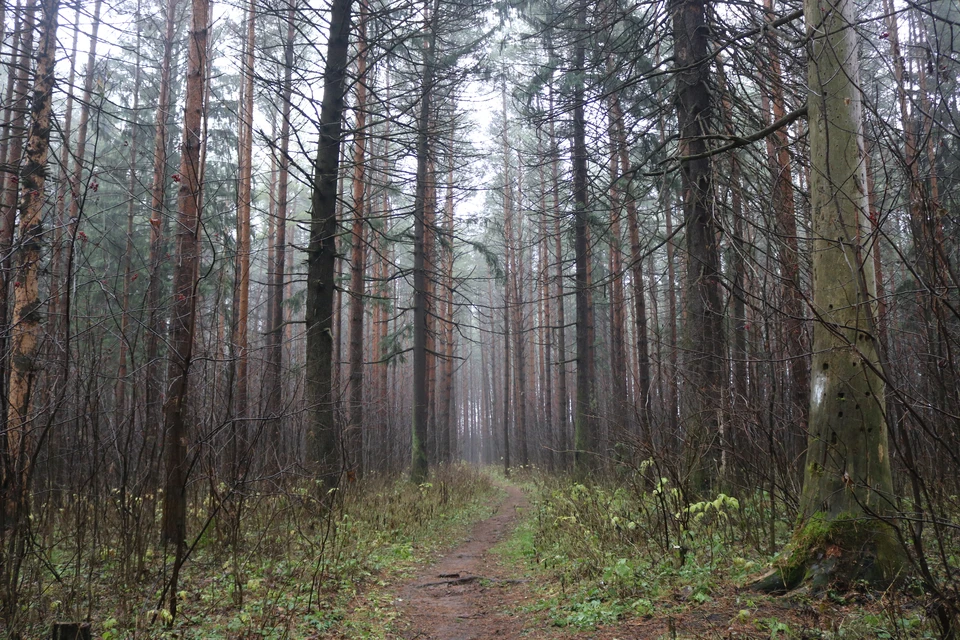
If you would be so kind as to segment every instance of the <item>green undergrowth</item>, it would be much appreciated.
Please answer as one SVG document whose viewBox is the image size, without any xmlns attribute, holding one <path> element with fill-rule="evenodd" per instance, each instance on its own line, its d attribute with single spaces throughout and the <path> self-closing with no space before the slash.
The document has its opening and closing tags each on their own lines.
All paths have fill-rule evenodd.
<svg viewBox="0 0 960 640">
<path fill-rule="evenodd" d="M 38 597 L 30 602 L 24 621 L 24 637 L 47 637 L 52 620 L 90 618 L 96 635 L 106 640 L 137 637 L 168 638 L 295 638 L 328 637 L 340 628 L 358 594 L 375 590 L 464 536 L 470 524 L 489 515 L 501 490 L 489 475 L 464 465 L 434 472 L 429 481 L 418 486 L 399 478 L 369 478 L 347 487 L 330 518 L 308 496 L 308 487 L 248 497 L 241 519 L 239 544 L 230 535 L 225 513 L 209 526 L 184 568 L 178 589 L 179 615 L 172 621 L 163 601 L 164 561 L 158 550 L 150 549 L 141 579 L 129 584 L 119 578 L 119 568 L 107 547 L 98 552 L 94 565 L 75 572 L 86 580 L 83 593 L 66 579 L 79 557 L 66 547 L 48 551 L 47 564 L 62 578 L 37 585 Z M 198 517 L 204 506 L 196 506 L 193 514 Z M 347 635 L 362 638 L 361 629 Z"/>
<path fill-rule="evenodd" d="M 738 498 L 720 493 L 696 502 L 685 501 L 682 493 L 665 480 L 639 476 L 634 478 L 620 477 L 608 483 L 584 483 L 544 476 L 526 484 L 532 510 L 498 551 L 509 562 L 535 574 L 536 602 L 526 607 L 544 614 L 557 626 L 586 629 L 627 620 L 707 617 L 728 622 L 730 628 L 756 634 L 745 637 L 846 639 L 863 638 L 936 638 L 921 606 L 900 601 L 895 605 L 881 594 L 831 594 L 825 602 L 801 595 L 779 600 L 741 588 L 771 564 L 769 533 L 757 529 L 770 526 L 769 497 L 764 494 Z M 782 549 L 790 536 L 792 522 L 777 522 L 775 548 Z"/>
</svg>

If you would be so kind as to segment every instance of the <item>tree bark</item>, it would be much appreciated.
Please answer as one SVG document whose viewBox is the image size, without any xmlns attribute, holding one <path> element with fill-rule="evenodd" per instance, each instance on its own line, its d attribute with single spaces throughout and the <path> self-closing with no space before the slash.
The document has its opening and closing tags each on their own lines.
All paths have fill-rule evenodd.
<svg viewBox="0 0 960 640">
<path fill-rule="evenodd" d="M 719 474 L 721 439 L 718 409 L 715 404 L 722 391 L 721 383 L 724 359 L 722 329 L 723 314 L 720 287 L 718 232 L 713 203 L 714 197 L 710 157 L 681 161 L 687 263 L 684 338 L 686 389 L 682 396 L 682 417 L 685 436 L 685 456 L 690 488 L 697 492 L 708 490 Z M 672 7 L 675 49 L 676 87 L 675 102 L 679 128 L 678 152 L 681 157 L 701 155 L 708 151 L 707 136 L 712 133 L 713 109 L 710 96 L 707 12 L 707 0 L 675 0 Z"/>
<path fill-rule="evenodd" d="M 7 356 L 9 335 L 14 324 L 8 324 L 9 287 L 12 281 L 11 256 L 17 219 L 20 172 L 24 161 L 23 146 L 29 101 L 31 69 L 33 57 L 33 40 L 35 25 L 36 0 L 28 0 L 23 7 L 17 6 L 17 18 L 19 25 L 15 39 L 19 46 L 19 61 L 15 70 L 11 69 L 8 75 L 8 84 L 13 100 L 7 103 L 3 140 L 6 147 L 6 162 L 17 167 L 12 176 L 4 176 L 3 187 L 2 216 L 0 220 L 0 251 L 3 257 L 0 266 L 0 322 L 4 329 L 0 334 L 0 388 L 3 404 L 0 420 L 6 433 L 6 423 L 10 408 L 7 404 L 10 385 L 4 386 L 12 365 Z M 18 49 L 16 43 L 11 52 L 11 60 L 17 60 Z"/>
<path fill-rule="evenodd" d="M 249 0 L 246 18 L 246 38 L 241 66 L 242 88 L 238 121 L 239 154 L 238 158 L 237 227 L 236 258 L 235 267 L 236 306 L 234 310 L 232 344 L 236 366 L 234 384 L 234 410 L 231 425 L 230 464 L 233 477 L 239 477 L 241 473 L 241 455 L 246 446 L 246 432 L 248 413 L 248 330 L 250 277 L 253 135 L 254 103 L 254 74 L 256 34 L 256 0 Z"/>
<path fill-rule="evenodd" d="M 350 362 L 349 395 L 349 416 L 347 457 L 349 468 L 357 478 L 363 474 L 364 422 L 363 392 L 364 374 L 364 311 L 366 259 L 366 218 L 369 201 L 367 190 L 366 150 L 367 68 L 367 41 L 366 37 L 367 9 L 365 0 L 361 0 L 357 27 L 358 39 L 355 121 L 353 171 L 353 213 L 351 259 L 351 293 L 349 326 L 349 358 Z"/>
<path fill-rule="evenodd" d="M 424 4 L 425 29 L 428 35 L 424 48 L 418 122 L 416 192 L 414 206 L 414 314 L 413 391 L 412 456 L 411 479 L 416 483 L 425 482 L 429 471 L 428 444 L 428 419 L 430 411 L 428 389 L 428 356 L 427 352 L 428 324 L 427 222 L 430 192 L 428 183 L 432 178 L 429 170 L 431 149 L 429 128 L 431 120 L 432 96 L 434 89 L 437 17 L 436 12 L 440 3 L 436 0 L 431 10 L 428 4 Z"/>
<path fill-rule="evenodd" d="M 30 123 L 19 180 L 19 239 L 14 272 L 14 305 L 11 332 L 10 376 L 7 405 L 6 464 L 3 473 L 5 524 L 19 529 L 29 516 L 29 485 L 35 446 L 32 399 L 43 367 L 37 360 L 40 345 L 42 309 L 40 297 L 41 248 L 44 241 L 43 211 L 46 200 L 45 187 L 50 136 L 59 0 L 43 0 L 40 4 L 35 78 L 30 109 Z M 5 592 L 8 608 L 16 591 L 16 558 L 6 556 L 4 565 L 7 570 Z"/>
<path fill-rule="evenodd" d="M 202 186 L 201 148 L 203 139 L 204 98 L 208 50 L 209 0 L 193 0 L 185 94 L 183 137 L 180 168 L 180 186 L 178 196 L 177 243 L 171 306 L 168 365 L 168 394 L 164 405 L 165 455 L 165 476 L 162 536 L 165 542 L 176 546 L 177 552 L 171 585 L 170 614 L 176 616 L 176 582 L 186 543 L 186 500 L 189 440 L 191 436 L 187 424 L 188 376 L 193 354 L 200 254 L 199 234 L 200 230 Z"/>
<path fill-rule="evenodd" d="M 653 450 L 651 431 L 652 419 L 651 379 L 642 251 L 640 240 L 638 213 L 636 199 L 633 194 L 631 182 L 628 178 L 622 188 L 624 195 L 631 252 L 631 262 L 630 267 L 634 301 L 635 345 L 637 364 L 637 385 L 640 404 L 639 418 L 641 439 L 650 454 Z M 619 156 L 620 172 L 626 172 L 629 168 L 629 152 L 626 136 L 626 129 L 618 95 L 614 94 L 611 98 L 611 115 L 614 125 L 615 145 Z"/>
<path fill-rule="evenodd" d="M 588 186 L 584 96 L 583 78 L 574 87 L 573 104 L 573 177 L 576 290 L 576 323 L 577 393 L 574 426 L 574 466 L 576 474 L 583 476 L 599 466 L 599 436 L 596 416 L 597 404 L 594 394 L 595 372 L 595 360 L 593 338 L 594 314 L 590 279 L 591 259 L 588 240 Z M 585 67 L 585 44 L 581 38 L 574 47 L 574 67 L 581 75 Z M 581 2 L 577 19 L 578 29 L 586 29 L 586 2 Z"/>
<path fill-rule="evenodd" d="M 555 128 L 555 120 L 551 117 L 549 125 L 551 164 L 551 193 L 554 224 L 555 274 L 554 278 L 557 316 L 556 332 L 557 346 L 556 360 L 557 372 L 557 422 L 559 455 L 558 459 L 560 471 L 569 469 L 569 452 L 570 448 L 569 435 L 569 400 L 567 378 L 566 345 L 566 322 L 563 265 L 564 261 L 561 221 L 559 166 L 560 154 Z M 554 113 L 554 94 L 552 84 L 549 95 L 549 112 Z"/>
<path fill-rule="evenodd" d="M 267 416 L 271 419 L 269 455 L 277 461 L 269 464 L 275 465 L 281 454 L 281 416 L 283 409 L 283 381 L 282 377 L 284 332 L 284 296 L 287 245 L 286 230 L 289 193 L 289 170 L 290 166 L 289 149 L 291 132 L 292 76 L 294 61 L 294 47 L 296 40 L 296 0 L 290 0 L 286 18 L 286 37 L 284 41 L 284 69 L 278 159 L 277 196 L 274 245 L 274 260 L 271 273 L 271 294 L 269 307 L 270 327 L 267 368 L 268 384 Z"/>
<path fill-rule="evenodd" d="M 869 231 L 856 31 L 852 0 L 806 0 L 805 13 L 809 43 L 808 98 L 811 165 L 810 186 L 813 221 L 813 308 L 816 318 L 813 333 L 813 363 L 808 450 L 800 507 L 801 523 L 793 537 L 794 551 L 777 565 L 773 574 L 756 586 L 770 590 L 787 590 L 808 579 L 815 589 L 824 589 L 836 582 L 846 586 L 857 580 L 887 584 L 899 575 L 904 563 L 901 549 L 883 517 L 892 511 L 895 500 L 891 478 L 890 455 L 884 411 L 884 382 L 880 375 L 875 316 L 876 294 Z"/>
<path fill-rule="evenodd" d="M 438 396 L 438 414 L 437 425 L 440 432 L 441 452 L 441 461 L 451 463 L 457 460 L 458 445 L 457 438 L 457 422 L 454 412 L 453 395 L 455 339 L 454 322 L 454 281 L 453 277 L 454 259 L 454 156 L 450 154 L 448 158 L 447 180 L 442 231 L 444 239 L 439 248 L 442 252 L 441 263 L 442 276 L 441 291 L 441 315 L 443 354 L 441 362 L 442 371 Z"/>
<path fill-rule="evenodd" d="M 353 0 L 334 0 L 331 9 L 320 123 L 320 139 L 315 164 L 309 244 L 307 253 L 308 269 L 306 316 L 306 374 L 305 391 L 309 408 L 308 444 L 311 460 L 316 466 L 321 482 L 322 499 L 339 483 L 338 435 L 336 430 L 333 379 L 333 304 L 335 292 L 338 181 L 346 72 L 348 63 L 350 18 Z"/>
<path fill-rule="evenodd" d="M 160 346 L 164 331 L 164 314 L 161 307 L 162 283 L 162 269 L 165 262 L 164 253 L 164 229 L 166 225 L 167 135 L 170 114 L 170 84 L 175 21 L 178 0 L 168 0 L 166 7 L 164 40 L 154 137 L 153 160 L 153 173 L 151 183 L 151 204 L 149 264 L 150 271 L 147 293 L 148 320 L 145 341 L 145 449 L 150 460 L 158 460 L 158 425 L 162 425 L 163 379 Z M 150 476 L 154 476 L 155 470 L 151 468 Z"/>
</svg>

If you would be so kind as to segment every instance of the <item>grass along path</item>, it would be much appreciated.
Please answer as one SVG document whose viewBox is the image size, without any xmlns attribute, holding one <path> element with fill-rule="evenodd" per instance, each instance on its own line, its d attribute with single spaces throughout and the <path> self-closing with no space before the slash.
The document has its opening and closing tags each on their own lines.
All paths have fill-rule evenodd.
<svg viewBox="0 0 960 640">
<path fill-rule="evenodd" d="M 421 557 L 402 574 L 396 572 L 354 599 L 349 615 L 335 637 L 395 640 L 429 640 L 518 639 L 653 640 L 736 639 L 851 640 L 885 638 L 936 638 L 929 630 L 917 626 L 917 602 L 892 601 L 870 593 L 831 594 L 831 598 L 813 598 L 801 593 L 777 598 L 744 591 L 725 565 L 695 571 L 646 569 L 650 585 L 627 594 L 611 589 L 609 571 L 595 577 L 566 578 L 553 561 L 544 563 L 543 527 L 551 527 L 556 513 L 544 513 L 542 503 L 547 493 L 531 482 L 522 489 L 504 478 L 496 479 L 502 493 L 491 498 L 485 511 L 494 515 L 476 521 L 466 538 L 448 551 Z M 608 555 L 607 543 L 594 539 L 597 554 Z M 709 593 L 703 588 L 703 571 L 710 575 Z M 690 557 L 687 564 L 699 564 L 704 558 Z"/>
</svg>

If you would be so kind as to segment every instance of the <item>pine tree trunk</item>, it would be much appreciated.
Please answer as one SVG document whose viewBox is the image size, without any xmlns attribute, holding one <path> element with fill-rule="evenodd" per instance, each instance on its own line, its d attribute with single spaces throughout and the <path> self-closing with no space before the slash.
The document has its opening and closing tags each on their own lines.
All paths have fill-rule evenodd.
<svg viewBox="0 0 960 640">
<path fill-rule="evenodd" d="M 454 167 L 452 153 L 448 159 L 447 181 L 442 232 L 445 240 L 439 245 L 442 252 L 441 265 L 442 274 L 441 293 L 441 316 L 443 355 L 441 363 L 442 370 L 438 395 L 439 413 L 437 423 L 440 433 L 441 460 L 449 463 L 457 461 L 457 422 L 453 410 L 454 354 L 455 348 L 453 283 L 454 253 Z"/>
<path fill-rule="evenodd" d="M 164 314 L 161 305 L 161 297 L 164 287 L 162 269 L 165 262 L 164 231 L 166 224 L 167 136 L 170 113 L 170 84 L 175 22 L 178 0 L 167 0 L 163 52 L 154 137 L 153 160 L 153 173 L 151 183 L 151 204 L 149 266 L 150 270 L 147 292 L 147 328 L 145 340 L 145 448 L 151 465 L 150 476 L 154 478 L 158 471 L 152 467 L 159 462 L 158 428 L 162 423 L 163 377 L 160 347 L 164 330 Z M 178 173 L 177 180 L 183 180 Z"/>
<path fill-rule="evenodd" d="M 306 320 L 306 372 L 305 393 L 310 413 L 308 419 L 308 443 L 311 462 L 316 465 L 321 482 L 321 497 L 325 498 L 329 490 L 337 485 L 339 472 L 338 437 L 335 420 L 333 362 L 334 347 L 333 320 L 333 306 L 335 290 L 338 183 L 346 72 L 348 63 L 350 18 L 352 0 L 334 0 L 331 9 L 320 123 L 320 139 L 315 165 L 308 257 Z"/>
<path fill-rule="evenodd" d="M 651 378 L 644 280 L 642 247 L 640 241 L 638 213 L 636 200 L 633 194 L 630 179 L 622 187 L 624 195 L 631 252 L 631 262 L 630 267 L 634 301 L 635 345 L 637 364 L 637 385 L 640 404 L 639 418 L 641 439 L 650 454 L 653 450 L 651 431 L 652 419 Z M 618 95 L 614 94 L 611 98 L 611 115 L 613 119 L 615 143 L 619 156 L 620 170 L 624 176 L 630 170 L 629 152 L 626 136 L 626 129 Z"/>
<path fill-rule="evenodd" d="M 597 404 L 594 394 L 595 374 L 595 362 L 593 338 L 594 313 L 592 300 L 590 272 L 591 260 L 588 238 L 588 182 L 583 79 L 574 87 L 573 108 L 573 176 L 576 298 L 576 326 L 577 391 L 574 426 L 574 465 L 576 474 L 583 476 L 599 466 L 599 440 L 598 423 L 596 418 Z M 585 45 L 580 39 L 575 46 L 574 57 L 574 69 L 581 71 L 585 68 Z M 578 28 L 586 29 L 586 3 L 581 1 L 577 20 Z"/>
<path fill-rule="evenodd" d="M 608 167 L 610 183 L 609 194 L 611 209 L 609 235 L 609 269 L 610 273 L 609 316 L 610 329 L 609 342 L 611 385 L 612 396 L 611 401 L 612 414 L 610 422 L 611 442 L 616 445 L 626 440 L 628 429 L 628 409 L 627 376 L 624 288 L 625 271 L 623 267 L 622 250 L 622 229 L 621 225 L 624 201 L 618 181 L 620 174 L 626 167 L 620 168 L 614 111 L 611 104 L 610 118 L 608 127 L 609 161 Z"/>
<path fill-rule="evenodd" d="M 271 292 L 269 300 L 270 330 L 268 339 L 267 370 L 267 415 L 271 420 L 269 428 L 270 450 L 266 453 L 271 459 L 267 468 L 278 468 L 282 451 L 281 424 L 283 408 L 283 381 L 282 377 L 284 334 L 284 296 L 287 245 L 286 232 L 289 191 L 289 148 L 291 132 L 292 75 L 294 62 L 296 0 L 290 0 L 286 17 L 286 37 L 284 41 L 284 73 L 282 93 L 281 120 L 279 138 L 277 193 L 274 245 L 274 261 L 271 267 Z"/>
<path fill-rule="evenodd" d="M 230 459 L 231 474 L 236 478 L 242 474 L 240 457 L 246 449 L 246 436 L 248 413 L 248 326 L 250 282 L 253 123 L 254 115 L 254 49 L 256 41 L 256 9 L 255 0 L 249 0 L 246 18 L 246 38 L 241 67 L 242 86 L 238 124 L 239 147 L 238 152 L 237 231 L 235 274 L 235 298 L 237 302 L 234 312 L 232 341 L 236 366 L 233 392 L 235 403 L 231 426 Z"/>
<path fill-rule="evenodd" d="M 549 261 L 551 252 L 549 243 L 548 210 L 547 197 L 549 190 L 545 169 L 545 163 L 541 161 L 538 168 L 540 187 L 539 263 L 538 274 L 538 297 L 541 307 L 539 341 L 540 368 L 542 378 L 543 412 L 542 431 L 547 465 L 547 469 L 551 472 L 555 471 L 558 446 L 555 432 L 553 338 L 554 326 L 553 314 L 554 298 L 551 289 L 552 278 L 550 274 Z M 541 134 L 538 128 L 537 144 L 539 157 L 545 158 Z"/>
<path fill-rule="evenodd" d="M 367 135 L 365 130 L 366 122 L 367 43 L 366 39 L 367 9 L 365 0 L 361 0 L 357 27 L 358 39 L 355 121 L 353 171 L 353 214 L 351 260 L 351 287 L 349 342 L 350 375 L 349 382 L 349 421 L 346 451 L 349 469 L 359 478 L 363 473 L 364 421 L 363 393 L 364 373 L 364 311 L 366 256 L 366 218 L 369 201 L 367 192 L 366 145 Z"/>
<path fill-rule="evenodd" d="M 19 3 L 16 13 L 19 25 L 15 39 L 19 46 L 19 60 L 15 69 L 8 74 L 8 92 L 13 99 L 7 101 L 3 142 L 6 148 L 6 163 L 16 168 L 12 176 L 4 176 L 3 181 L 3 199 L 0 214 L 0 262 L 0 323 L 4 330 L 0 332 L 0 388 L 3 404 L 0 420 L 6 434 L 6 423 L 10 408 L 8 404 L 9 384 L 5 386 L 12 364 L 7 356 L 9 336 L 14 323 L 8 323 L 9 311 L 9 288 L 15 278 L 11 272 L 11 257 L 17 218 L 18 197 L 20 192 L 19 175 L 24 160 L 23 143 L 26 133 L 26 115 L 29 109 L 30 82 L 33 57 L 33 40 L 35 25 L 36 0 L 27 0 L 27 4 L 21 9 Z M 11 59 L 17 60 L 17 48 L 16 43 L 11 52 Z"/>
<path fill-rule="evenodd" d="M 505 220 L 507 279 L 507 284 L 511 292 L 511 304 L 509 308 L 511 323 L 511 331 L 514 341 L 514 416 L 516 427 L 517 461 L 522 466 L 529 465 L 529 456 L 527 426 L 527 404 L 526 400 L 527 378 L 526 333 L 524 324 L 524 297 L 522 284 L 525 280 L 525 274 L 522 241 L 522 216 L 513 216 L 518 211 L 522 195 L 521 167 L 518 161 L 516 196 L 512 190 L 512 182 L 507 173 L 505 187 Z M 511 166 L 506 127 L 504 133 L 504 147 L 505 167 Z M 506 123 L 506 108 L 504 114 Z"/>
<path fill-rule="evenodd" d="M 73 155 L 74 159 L 73 175 L 70 180 L 70 206 L 67 227 L 66 251 L 63 278 L 62 299 L 58 306 L 63 314 L 56 338 L 57 343 L 63 346 L 62 374 L 64 380 L 68 379 L 70 373 L 71 325 L 70 321 L 72 301 L 71 297 L 76 244 L 84 212 L 83 205 L 95 182 L 93 158 L 84 176 L 86 148 L 96 69 L 96 57 L 102 0 L 95 0 L 91 26 L 90 44 L 84 78 L 84 87 L 77 133 L 77 140 Z"/>
<path fill-rule="evenodd" d="M 564 259 L 561 225 L 561 215 L 559 173 L 560 152 L 556 135 L 554 118 L 550 118 L 549 127 L 551 166 L 551 194 L 554 224 L 555 274 L 554 278 L 557 316 L 556 330 L 557 344 L 556 362 L 557 370 L 557 418 L 559 465 L 561 472 L 566 470 L 570 467 L 569 414 L 569 398 L 567 381 L 566 326 L 563 265 Z M 549 110 L 553 114 L 554 96 L 552 86 L 549 96 L 550 105 Z"/>
<path fill-rule="evenodd" d="M 723 313 L 720 288 L 718 229 L 715 213 L 711 162 L 708 157 L 681 161 L 681 175 L 684 197 L 684 217 L 687 258 L 684 339 L 686 385 L 682 398 L 683 429 L 686 435 L 685 456 L 690 488 L 697 492 L 707 490 L 718 476 L 722 446 L 717 401 L 721 396 L 724 358 L 722 329 Z M 676 81 L 676 105 L 679 128 L 678 152 L 681 158 L 707 152 L 707 136 L 712 133 L 713 108 L 708 77 L 710 60 L 708 49 L 707 0 L 682 0 L 673 5 Z"/>
<path fill-rule="evenodd" d="M 142 81 L 141 62 L 141 35 L 138 30 L 136 41 L 136 59 L 131 129 L 129 144 L 130 150 L 128 192 L 126 243 L 123 259 L 123 286 L 121 300 L 121 323 L 117 372 L 117 381 L 115 389 L 115 413 L 118 426 L 127 414 L 126 400 L 127 378 L 127 360 L 130 341 L 128 336 L 130 321 L 130 292 L 132 281 L 132 257 L 134 253 L 134 220 L 137 200 L 134 196 L 137 191 L 139 180 L 137 165 L 139 154 L 138 140 L 140 131 L 139 118 L 140 91 Z M 140 14 L 138 5 L 137 18 Z"/>
<path fill-rule="evenodd" d="M 416 483 L 425 482 L 429 471 L 428 444 L 428 419 L 430 411 L 428 389 L 428 272 L 428 200 L 430 196 L 429 182 L 432 178 L 429 170 L 431 149 L 429 125 L 431 121 L 432 99 L 434 86 L 436 34 L 439 2 L 435 0 L 432 12 L 425 2 L 425 27 L 428 37 L 424 44 L 419 111 L 418 116 L 416 193 L 414 207 L 414 321 L 413 386 L 412 457 L 411 478 Z"/>
<path fill-rule="evenodd" d="M 73 109 L 79 36 L 80 30 L 79 25 L 81 4 L 77 2 L 73 25 L 73 35 L 70 59 L 70 68 L 67 81 L 67 96 L 65 104 L 59 153 L 59 168 L 56 188 L 57 196 L 55 208 L 54 236 L 50 262 L 50 289 L 48 313 L 49 314 L 48 329 L 53 335 L 60 336 L 60 325 L 63 320 L 59 317 L 64 285 L 62 274 L 63 264 L 62 254 L 64 231 L 68 221 L 67 208 L 70 191 L 70 178 L 69 174 L 73 125 Z M 55 343 L 52 350 L 56 351 L 61 346 Z"/>
<path fill-rule="evenodd" d="M 41 333 L 42 305 L 40 297 L 41 249 L 45 239 L 44 222 L 45 187 L 51 127 L 52 97 L 56 56 L 56 35 L 59 6 L 59 0 L 43 0 L 40 4 L 35 78 L 30 104 L 30 124 L 19 174 L 19 235 L 13 273 L 14 305 L 11 330 L 10 377 L 7 399 L 6 463 L 3 468 L 4 510 L 5 529 L 13 527 L 19 536 L 29 517 L 29 485 L 35 451 L 33 395 L 44 367 L 38 360 Z M 4 558 L 5 574 L 4 594 L 7 607 L 15 605 L 19 559 L 8 555 Z M 25 25 L 32 25 L 34 19 L 26 18 Z M 18 549 L 20 545 L 10 545 L 7 549 Z M 26 10 L 31 13 L 36 9 L 30 5 Z"/>
<path fill-rule="evenodd" d="M 186 543 L 186 500 L 188 463 L 188 446 L 191 436 L 187 424 L 188 374 L 192 362 L 196 317 L 200 251 L 199 235 L 200 231 L 202 187 L 201 149 L 203 137 L 204 99 L 208 52 L 209 0 L 193 0 L 185 92 L 183 138 L 181 154 L 177 228 L 170 324 L 168 366 L 168 394 L 164 405 L 165 455 L 165 477 L 162 537 L 165 542 L 176 546 L 177 551 L 170 591 L 170 614 L 176 615 L 177 578 Z"/>
</svg>

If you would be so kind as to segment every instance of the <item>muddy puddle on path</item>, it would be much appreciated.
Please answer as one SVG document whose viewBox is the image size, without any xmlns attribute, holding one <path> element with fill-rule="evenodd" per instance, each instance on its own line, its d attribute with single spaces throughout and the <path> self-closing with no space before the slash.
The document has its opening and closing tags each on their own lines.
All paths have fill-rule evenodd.
<svg viewBox="0 0 960 640">
<path fill-rule="evenodd" d="M 521 491 L 513 486 L 506 486 L 507 497 L 494 516 L 476 524 L 466 542 L 448 553 L 440 561 L 425 569 L 397 592 L 398 605 L 406 624 L 399 625 L 404 629 L 397 637 L 406 640 L 469 640 L 487 638 L 519 638 L 524 630 L 524 619 L 513 614 L 516 606 L 515 588 L 522 586 L 497 560 L 490 549 L 511 533 L 518 520 L 518 510 L 529 506 Z M 527 630 L 523 638 L 537 637 Z"/>
</svg>

